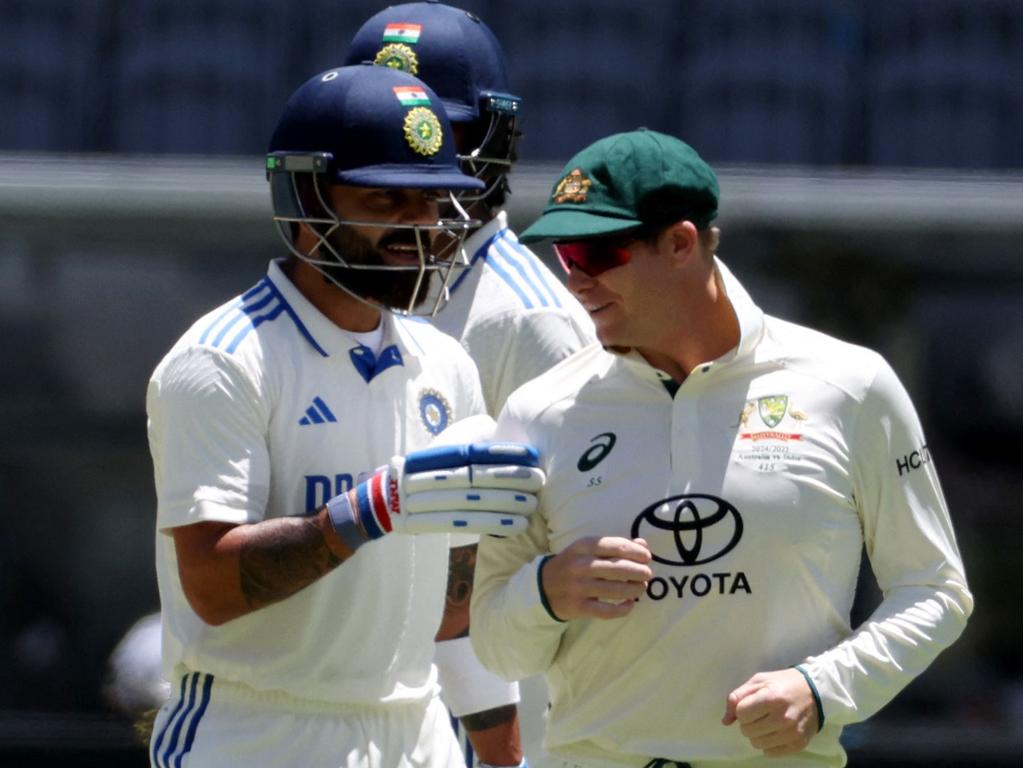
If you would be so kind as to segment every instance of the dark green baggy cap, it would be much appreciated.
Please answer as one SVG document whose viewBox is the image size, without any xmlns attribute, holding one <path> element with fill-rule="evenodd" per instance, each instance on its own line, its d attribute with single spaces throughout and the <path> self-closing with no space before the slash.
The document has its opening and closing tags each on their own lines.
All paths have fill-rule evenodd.
<svg viewBox="0 0 1023 768">
<path fill-rule="evenodd" d="M 582 150 L 569 161 L 555 185 L 541 217 L 518 236 L 521 241 L 531 242 L 543 239 L 574 240 L 613 234 L 642 226 L 664 226 L 686 218 L 703 230 L 717 215 L 719 191 L 716 175 L 692 147 L 675 137 L 642 128 L 631 132 L 615 134 L 599 140 Z"/>
</svg>

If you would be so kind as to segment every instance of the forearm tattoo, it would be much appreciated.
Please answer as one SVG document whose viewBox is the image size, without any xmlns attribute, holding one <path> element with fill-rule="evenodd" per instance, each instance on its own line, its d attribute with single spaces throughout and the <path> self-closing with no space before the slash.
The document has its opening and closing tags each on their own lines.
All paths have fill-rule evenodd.
<svg viewBox="0 0 1023 768">
<path fill-rule="evenodd" d="M 464 616 L 464 625 L 454 637 L 465 637 L 469 634 L 468 621 L 469 607 L 472 591 L 477 552 L 477 544 L 450 549 L 448 579 L 446 601 L 446 610 L 449 616 Z"/>
<path fill-rule="evenodd" d="M 253 532 L 240 554 L 241 590 L 251 608 L 260 608 L 291 596 L 338 566 L 341 561 L 328 547 L 314 517 L 307 517 L 288 517 L 265 521 L 254 526 Z"/>
<path fill-rule="evenodd" d="M 516 717 L 517 709 L 514 704 L 499 706 L 492 709 L 470 714 L 459 718 L 466 730 L 473 732 L 489 729 L 509 722 Z"/>
</svg>

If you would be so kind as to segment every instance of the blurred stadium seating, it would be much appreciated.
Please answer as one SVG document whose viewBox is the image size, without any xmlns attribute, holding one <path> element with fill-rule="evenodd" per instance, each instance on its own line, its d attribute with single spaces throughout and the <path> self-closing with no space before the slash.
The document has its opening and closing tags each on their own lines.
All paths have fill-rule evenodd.
<svg viewBox="0 0 1023 768">
<path fill-rule="evenodd" d="M 687 4 L 671 48 L 673 55 L 663 73 L 678 83 L 678 97 L 663 100 L 666 115 L 663 119 L 712 161 L 817 165 L 845 165 L 856 163 L 862 155 L 857 144 L 861 122 L 859 90 L 861 82 L 863 30 L 858 3 L 847 0 L 780 0 L 752 3 L 742 0 L 700 0 Z"/>
<path fill-rule="evenodd" d="M 79 151 L 93 148 L 95 141 L 94 100 L 102 95 L 101 69 L 104 58 L 101 54 L 108 29 L 104 13 L 104 0 L 50 0 L 44 4 L 26 0 L 4 0 L 0 5 L 0 31 L 4 35 L 0 48 L 0 115 L 0 148 L 11 150 L 48 150 Z"/>
<path fill-rule="evenodd" d="M 291 40 L 288 34 L 295 5 L 274 0 L 148 0 L 117 4 L 112 19 L 115 25 L 114 73 L 110 101 L 110 149 L 119 152 L 166 152 L 212 154 L 249 154 L 262 152 L 288 92 L 287 54 Z"/>
<path fill-rule="evenodd" d="M 966 168 L 1020 167 L 1023 163 L 1023 6 L 1015 0 L 895 0 L 867 3 L 866 70 L 863 79 L 869 146 L 866 159 L 869 164 Z"/>
<path fill-rule="evenodd" d="M 670 66 L 670 43 L 674 26 L 686 20 L 679 13 L 680 5 L 670 0 L 645 0 L 636 3 L 617 0 L 564 0 L 556 3 L 511 3 L 499 14 L 494 27 L 508 55 L 512 88 L 524 98 L 521 155 L 529 159 L 567 158 L 583 146 L 603 136 L 645 125 L 653 128 L 664 104 L 679 99 L 675 75 Z"/>
<path fill-rule="evenodd" d="M 682 5 L 668 0 L 566 0 L 562 2 L 467 0 L 461 4 L 494 27 L 509 54 L 513 89 L 524 97 L 522 157 L 529 160 L 561 160 L 598 136 L 643 125 L 682 134 L 714 162 L 851 166 L 861 165 L 999 168 L 1023 166 L 1023 5 L 1013 0 L 693 0 Z M 261 152 L 284 98 L 303 80 L 341 61 L 346 44 L 363 19 L 386 4 L 381 0 L 311 0 L 298 6 L 279 0 L 51 0 L 43 4 L 4 0 L 0 9 L 6 44 L 0 48 L 0 149 L 228 154 Z"/>
</svg>

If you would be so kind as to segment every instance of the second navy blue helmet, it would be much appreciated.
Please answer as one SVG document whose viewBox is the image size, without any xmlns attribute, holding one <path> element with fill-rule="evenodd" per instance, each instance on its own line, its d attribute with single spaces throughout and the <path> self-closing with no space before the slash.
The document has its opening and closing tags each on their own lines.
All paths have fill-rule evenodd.
<svg viewBox="0 0 1023 768">
<path fill-rule="evenodd" d="M 515 145 L 519 134 L 516 125 L 522 102 L 509 88 L 506 59 L 500 44 L 488 26 L 473 13 L 431 0 L 394 5 L 379 12 L 366 21 L 354 36 L 345 59 L 348 65 L 367 62 L 411 73 L 424 81 L 438 94 L 451 121 L 464 126 L 459 158 L 464 170 L 488 181 L 488 193 L 498 186 L 501 200 L 506 189 L 504 176 L 516 158 Z"/>
</svg>

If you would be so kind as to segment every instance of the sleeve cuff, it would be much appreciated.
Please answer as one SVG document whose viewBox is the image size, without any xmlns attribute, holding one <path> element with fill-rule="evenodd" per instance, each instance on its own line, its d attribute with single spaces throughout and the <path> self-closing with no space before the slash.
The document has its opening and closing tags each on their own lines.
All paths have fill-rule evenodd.
<svg viewBox="0 0 1023 768">
<path fill-rule="evenodd" d="M 550 604 L 547 595 L 543 586 L 542 576 L 543 570 L 549 559 L 553 557 L 551 553 L 540 558 L 539 562 L 536 568 L 536 581 L 538 596 L 543 607 L 550 618 L 559 623 L 565 623 L 565 620 L 557 616 Z"/>
<path fill-rule="evenodd" d="M 818 733 L 823 729 L 825 718 L 822 702 L 819 692 L 815 683 L 807 670 L 800 665 L 795 665 L 794 668 L 802 674 L 806 681 L 812 693 L 817 710 L 818 718 Z"/>
<path fill-rule="evenodd" d="M 541 591 L 540 580 L 541 571 L 544 564 L 552 555 L 547 554 L 538 556 L 529 564 L 520 568 L 508 581 L 506 608 L 517 626 L 524 628 L 534 628 L 563 629 L 566 623 L 558 618 L 550 609 L 545 596 Z"/>
</svg>

